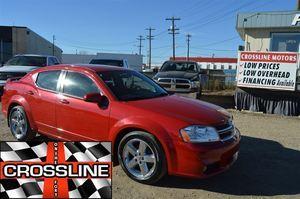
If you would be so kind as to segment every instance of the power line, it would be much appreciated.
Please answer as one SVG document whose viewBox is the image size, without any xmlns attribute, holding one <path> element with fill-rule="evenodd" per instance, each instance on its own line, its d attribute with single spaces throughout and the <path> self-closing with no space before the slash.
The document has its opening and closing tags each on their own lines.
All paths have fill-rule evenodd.
<svg viewBox="0 0 300 199">
<path fill-rule="evenodd" d="M 212 46 L 218 44 L 228 42 L 226 41 L 231 41 L 239 38 L 239 36 L 235 36 L 233 37 L 219 41 L 210 43 L 204 45 L 194 46 L 197 47 L 203 47 Z"/>
<path fill-rule="evenodd" d="M 147 37 L 147 38 L 149 41 L 149 61 L 148 59 L 149 63 L 149 67 L 151 70 L 151 56 L 152 51 L 151 47 L 152 49 L 151 43 L 152 45 L 152 41 L 154 38 L 153 34 L 152 36 L 152 31 L 156 30 L 155 29 L 151 27 L 148 27 L 150 28 L 145 29 L 149 31 L 149 33 Z"/>
<path fill-rule="evenodd" d="M 186 11 L 184 15 L 179 15 L 183 18 L 190 18 L 195 16 L 196 15 L 202 14 L 203 12 L 208 11 L 210 7 L 215 7 L 216 3 L 213 1 L 217 1 L 215 0 L 209 0 L 208 2 L 202 1 L 203 4 L 197 5 L 199 6 L 194 6 L 190 11 Z M 226 5 L 228 5 L 228 3 L 226 0 Z"/>
<path fill-rule="evenodd" d="M 179 31 L 179 28 L 176 28 L 175 24 L 175 20 L 176 21 L 180 20 L 180 18 L 175 18 L 174 16 L 170 18 L 166 18 L 167 21 L 171 21 L 172 23 L 172 25 L 170 29 L 167 29 L 170 31 L 169 34 L 172 34 L 173 40 L 173 60 L 175 60 L 175 55 L 176 57 L 175 52 L 175 35 L 180 33 L 176 31 Z"/>
<path fill-rule="evenodd" d="M 70 40 L 69 38 L 58 36 L 58 37 L 63 39 L 64 41 L 68 41 L 68 42 L 73 44 L 76 43 L 75 46 L 76 44 L 83 45 L 81 44 L 90 46 L 92 45 L 99 46 L 126 46 L 131 44 L 135 44 L 137 42 L 135 41 L 122 42 L 118 43 L 100 43 L 90 42 L 79 40 L 81 41 L 75 40 Z"/>
<path fill-rule="evenodd" d="M 139 55 L 141 55 L 141 50 L 143 46 L 142 45 L 142 41 L 145 40 L 142 35 L 139 35 L 137 39 L 139 42 L 139 46 L 138 44 L 139 50 Z"/>
<path fill-rule="evenodd" d="M 204 22 L 203 23 L 199 23 L 199 21 L 192 23 L 189 24 L 184 26 L 185 27 L 193 27 L 188 30 L 196 29 L 200 27 L 202 28 L 204 26 L 217 21 L 223 21 L 225 17 L 242 9 L 245 7 L 247 7 L 252 4 L 253 4 L 257 3 L 253 1 L 247 3 L 241 5 L 238 7 L 234 9 L 224 13 L 218 16 L 219 15 L 214 15 L 214 17 L 209 18 L 211 19 L 202 18 Z"/>
<path fill-rule="evenodd" d="M 80 49 L 92 50 L 96 51 L 100 51 L 115 52 L 133 52 L 130 50 L 121 50 L 105 49 L 92 47 L 86 46 L 74 45 L 70 45 L 63 42 L 60 42 L 58 43 L 63 45 L 72 47 Z"/>
</svg>

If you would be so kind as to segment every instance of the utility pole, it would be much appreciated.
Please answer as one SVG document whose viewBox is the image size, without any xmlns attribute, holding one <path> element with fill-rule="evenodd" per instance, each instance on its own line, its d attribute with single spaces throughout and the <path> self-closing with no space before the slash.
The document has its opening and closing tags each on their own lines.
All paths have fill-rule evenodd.
<svg viewBox="0 0 300 199">
<path fill-rule="evenodd" d="M 175 43 L 175 35 L 180 33 L 176 31 L 179 31 L 179 28 L 176 28 L 175 23 L 175 21 L 180 20 L 180 18 L 175 18 L 174 16 L 170 18 L 166 18 L 167 21 L 171 21 L 172 23 L 171 28 L 167 30 L 171 31 L 168 33 L 171 34 L 172 34 L 173 40 L 173 59 L 174 61 L 176 56 L 175 53 L 175 46 L 176 48 Z"/>
<path fill-rule="evenodd" d="M 3 40 L 1 39 L 0 43 L 1 57 L 0 65 L 1 67 L 4 62 L 4 53 L 3 44 Z"/>
<path fill-rule="evenodd" d="M 190 49 L 190 41 L 191 35 L 189 33 L 186 35 L 187 39 L 187 61 L 189 61 Z"/>
<path fill-rule="evenodd" d="M 53 35 L 52 48 L 52 55 L 55 56 L 55 35 Z"/>
<path fill-rule="evenodd" d="M 152 42 L 151 42 L 154 38 L 153 34 L 152 36 L 152 31 L 156 30 L 155 29 L 151 27 L 148 27 L 150 28 L 145 29 L 149 31 L 149 33 L 147 37 L 147 38 L 149 41 L 149 69 L 151 69 L 151 60 L 152 46 L 151 47 Z"/>
<path fill-rule="evenodd" d="M 139 55 L 143 54 L 141 52 L 143 46 L 142 45 L 142 41 L 145 40 L 142 35 L 139 35 L 137 39 L 139 42 L 139 46 L 138 44 L 139 50 Z"/>
</svg>

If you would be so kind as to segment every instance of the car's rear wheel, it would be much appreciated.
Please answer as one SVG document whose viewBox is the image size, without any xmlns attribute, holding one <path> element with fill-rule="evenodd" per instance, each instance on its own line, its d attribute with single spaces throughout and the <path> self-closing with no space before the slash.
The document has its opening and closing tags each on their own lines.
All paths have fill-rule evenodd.
<svg viewBox="0 0 300 199">
<path fill-rule="evenodd" d="M 9 117 L 10 130 L 13 136 L 19 141 L 27 141 L 33 139 L 36 135 L 36 133 L 32 131 L 30 125 L 23 107 L 19 106 L 15 106 L 17 107 L 12 108 L 10 112 Z"/>
<path fill-rule="evenodd" d="M 118 150 L 118 159 L 123 169 L 128 176 L 136 181 L 147 184 L 152 184 L 156 182 L 162 178 L 167 172 L 166 161 L 163 149 L 155 138 L 151 134 L 144 132 L 139 131 L 135 131 L 128 134 L 122 139 L 119 145 Z"/>
</svg>

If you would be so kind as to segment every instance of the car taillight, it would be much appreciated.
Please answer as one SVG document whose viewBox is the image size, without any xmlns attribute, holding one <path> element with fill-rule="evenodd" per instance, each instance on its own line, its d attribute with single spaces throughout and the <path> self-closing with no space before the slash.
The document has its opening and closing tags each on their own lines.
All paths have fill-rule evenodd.
<svg viewBox="0 0 300 199">
<path fill-rule="evenodd" d="M 2 95 L 4 95 L 6 90 L 6 86 L 4 84 Z"/>
</svg>

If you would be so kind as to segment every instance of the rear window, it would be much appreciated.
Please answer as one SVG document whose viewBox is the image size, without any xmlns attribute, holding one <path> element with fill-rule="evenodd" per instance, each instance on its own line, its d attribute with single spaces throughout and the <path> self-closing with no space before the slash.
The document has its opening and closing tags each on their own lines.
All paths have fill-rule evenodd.
<svg viewBox="0 0 300 199">
<path fill-rule="evenodd" d="M 42 67 L 47 65 L 47 61 L 46 57 L 32 56 L 17 56 L 7 62 L 6 65 L 12 65 L 29 66 L 35 66 Z"/>
<path fill-rule="evenodd" d="M 113 66 L 124 67 L 123 62 L 122 60 L 104 60 L 98 59 L 94 59 L 89 63 L 92 64 L 106 65 Z"/>
<path fill-rule="evenodd" d="M 46 71 L 48 72 L 43 72 L 39 73 L 39 74 L 36 81 L 37 86 L 44 89 L 52 91 L 57 91 L 57 85 L 58 81 L 61 71 Z"/>
</svg>

